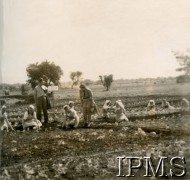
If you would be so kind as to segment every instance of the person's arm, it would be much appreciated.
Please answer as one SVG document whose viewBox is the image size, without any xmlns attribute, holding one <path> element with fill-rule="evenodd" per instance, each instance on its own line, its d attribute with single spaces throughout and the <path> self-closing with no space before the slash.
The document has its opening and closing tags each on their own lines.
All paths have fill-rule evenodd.
<svg viewBox="0 0 190 180">
<path fill-rule="evenodd" d="M 34 95 L 35 105 L 37 101 L 37 90 L 35 86 L 34 93 Z"/>
<path fill-rule="evenodd" d="M 80 99 L 82 105 L 83 103 L 83 99 L 82 94 L 82 90 L 80 90 L 79 94 L 80 92 Z"/>
<path fill-rule="evenodd" d="M 24 114 L 22 121 L 22 125 L 24 128 L 24 121 L 26 121 L 28 117 L 28 113 L 27 110 Z"/>
<path fill-rule="evenodd" d="M 12 126 L 7 117 L 7 114 L 5 112 L 4 117 L 4 118 L 7 124 L 13 132 L 14 131 L 15 131 Z"/>
<path fill-rule="evenodd" d="M 65 112 L 63 112 L 63 117 L 62 128 L 66 127 L 66 124 L 67 116 Z"/>
<path fill-rule="evenodd" d="M 37 115 L 36 117 L 36 112 L 34 112 L 34 119 L 36 122 L 38 130 L 40 127 L 38 126 Z"/>
<path fill-rule="evenodd" d="M 88 93 L 89 91 L 89 99 L 93 99 L 92 98 L 93 95 L 91 90 L 89 89 Z"/>
<path fill-rule="evenodd" d="M 74 118 L 76 122 L 75 124 L 75 128 L 77 128 L 79 124 L 79 115 L 78 117 L 76 110 L 74 113 Z"/>
</svg>

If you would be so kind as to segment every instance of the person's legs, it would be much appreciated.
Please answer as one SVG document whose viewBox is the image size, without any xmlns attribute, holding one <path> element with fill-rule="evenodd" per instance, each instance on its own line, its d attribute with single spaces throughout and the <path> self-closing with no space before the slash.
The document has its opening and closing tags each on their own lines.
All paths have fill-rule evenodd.
<svg viewBox="0 0 190 180">
<path fill-rule="evenodd" d="M 75 119 L 74 122 L 74 128 L 77 128 L 79 124 L 79 119 Z"/>
<path fill-rule="evenodd" d="M 41 121 L 42 119 L 42 113 L 41 115 L 42 107 L 42 97 L 38 97 L 37 100 L 36 104 L 37 112 L 37 119 Z"/>
<path fill-rule="evenodd" d="M 86 125 L 88 118 L 87 113 L 87 109 L 84 105 L 83 107 L 83 112 L 84 122 Z"/>
<path fill-rule="evenodd" d="M 45 97 L 43 97 L 42 106 L 44 118 L 45 123 L 48 123 L 48 119 L 47 106 L 47 102 Z"/>
<path fill-rule="evenodd" d="M 66 119 L 64 118 L 63 117 L 62 128 L 66 128 Z"/>
</svg>

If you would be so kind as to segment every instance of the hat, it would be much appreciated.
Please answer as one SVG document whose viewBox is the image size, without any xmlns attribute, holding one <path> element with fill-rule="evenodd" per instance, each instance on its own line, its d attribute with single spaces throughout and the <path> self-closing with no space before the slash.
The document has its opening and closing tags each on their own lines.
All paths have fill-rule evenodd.
<svg viewBox="0 0 190 180">
<path fill-rule="evenodd" d="M 1 109 L 2 109 L 2 110 L 7 108 L 4 104 Z"/>
<path fill-rule="evenodd" d="M 69 109 L 69 107 L 70 106 L 66 105 L 62 108 L 65 110 L 65 109 Z"/>
<path fill-rule="evenodd" d="M 69 101 L 69 105 L 72 104 L 74 105 L 74 102 L 73 101 Z"/>
<path fill-rule="evenodd" d="M 85 84 L 81 83 L 80 86 L 80 88 L 85 88 L 86 87 Z"/>
<path fill-rule="evenodd" d="M 34 110 L 36 108 L 32 105 L 31 105 L 28 107 Z"/>
<path fill-rule="evenodd" d="M 41 84 L 43 82 L 43 78 L 41 78 L 38 80 Z"/>
</svg>

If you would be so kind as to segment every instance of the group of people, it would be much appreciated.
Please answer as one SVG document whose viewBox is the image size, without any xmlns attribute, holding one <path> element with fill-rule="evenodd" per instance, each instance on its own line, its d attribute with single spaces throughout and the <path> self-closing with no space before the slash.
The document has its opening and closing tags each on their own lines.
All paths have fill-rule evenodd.
<svg viewBox="0 0 190 180">
<path fill-rule="evenodd" d="M 48 123 L 48 102 L 49 104 L 48 95 L 48 90 L 47 86 L 44 82 L 43 78 L 40 78 L 38 84 L 34 89 L 34 94 L 35 106 L 30 104 L 26 111 L 24 114 L 22 121 L 22 127 L 24 131 L 30 129 L 34 129 L 38 131 L 42 126 L 42 111 L 44 116 L 43 127 Z M 80 99 L 83 113 L 84 127 L 89 127 L 90 125 L 91 118 L 93 114 L 99 114 L 98 109 L 94 100 L 93 95 L 91 90 L 82 83 L 80 86 Z M 108 119 L 110 118 L 112 112 L 114 112 L 116 121 L 118 123 L 123 122 L 127 122 L 128 120 L 123 102 L 121 100 L 117 100 L 112 106 L 112 102 L 110 100 L 106 100 L 102 108 L 103 118 Z M 79 126 L 79 122 L 80 118 L 75 108 L 74 102 L 70 101 L 68 104 L 63 107 L 63 115 L 62 128 L 76 128 Z M 4 100 L 1 107 L 1 130 L 6 130 L 11 129 L 10 130 L 14 131 L 12 126 L 8 119 L 7 114 L 6 102 Z M 147 111 L 156 111 L 156 105 L 154 100 L 149 100 L 147 107 Z M 188 111 L 189 111 L 189 102 L 187 99 L 183 98 L 181 102 L 181 107 Z M 165 99 L 163 99 L 162 104 L 162 108 L 167 109 L 173 109 L 174 107 L 170 105 L 170 103 Z M 34 110 L 36 105 L 36 111 Z"/>
<path fill-rule="evenodd" d="M 189 111 L 190 110 L 190 106 L 189 102 L 186 98 L 182 98 L 181 101 L 181 105 L 180 103 L 181 108 L 185 111 Z M 161 108 L 164 109 L 174 110 L 176 108 L 170 104 L 166 99 L 163 99 L 162 101 Z M 154 100 L 150 100 L 147 106 L 147 111 L 150 111 L 155 112 L 156 110 L 156 104 Z"/>
</svg>

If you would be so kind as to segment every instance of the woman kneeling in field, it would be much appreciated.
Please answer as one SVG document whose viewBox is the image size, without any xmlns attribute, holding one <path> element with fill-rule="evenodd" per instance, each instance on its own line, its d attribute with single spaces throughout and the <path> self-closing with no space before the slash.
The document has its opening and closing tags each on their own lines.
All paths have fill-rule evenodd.
<svg viewBox="0 0 190 180">
<path fill-rule="evenodd" d="M 24 117 L 22 123 L 23 129 L 25 130 L 29 128 L 29 129 L 32 128 L 37 130 L 40 129 L 40 128 L 42 125 L 40 121 L 38 120 L 37 119 L 35 109 L 33 105 L 31 105 L 27 108 L 29 109 L 25 112 Z"/>
<path fill-rule="evenodd" d="M 102 113 L 103 111 L 103 118 L 109 118 L 110 116 L 111 102 L 110 100 L 106 100 L 103 106 Z"/>
<path fill-rule="evenodd" d="M 163 109 L 167 109 L 171 110 L 176 109 L 172 106 L 171 106 L 169 102 L 165 99 L 163 99 L 162 103 L 162 107 Z"/>
<path fill-rule="evenodd" d="M 62 125 L 62 127 L 67 129 L 68 128 L 77 128 L 79 124 L 79 116 L 78 116 L 76 111 L 72 108 L 71 108 L 67 105 L 65 105 L 63 109 L 64 109 L 65 113 L 64 114 L 64 119 Z"/>
<path fill-rule="evenodd" d="M 189 102 L 186 98 L 182 98 L 181 103 L 181 107 L 183 110 L 188 111 L 190 110 L 190 106 Z"/>
<path fill-rule="evenodd" d="M 147 111 L 155 112 L 156 108 L 155 110 L 155 101 L 154 100 L 150 100 L 147 106 Z"/>
<path fill-rule="evenodd" d="M 114 106 L 116 117 L 116 122 L 119 123 L 125 122 L 129 120 L 128 119 L 126 116 L 126 111 L 124 105 L 121 100 L 117 100 L 115 104 L 115 108 Z"/>
<path fill-rule="evenodd" d="M 7 130 L 6 131 L 8 132 L 9 127 L 13 132 L 14 130 L 11 124 L 8 119 L 6 109 L 7 109 L 5 104 L 7 103 L 3 102 L 2 105 L 1 112 L 0 113 L 0 117 L 1 131 Z"/>
</svg>

